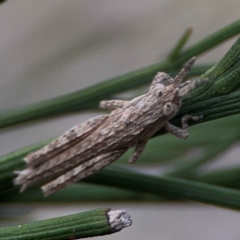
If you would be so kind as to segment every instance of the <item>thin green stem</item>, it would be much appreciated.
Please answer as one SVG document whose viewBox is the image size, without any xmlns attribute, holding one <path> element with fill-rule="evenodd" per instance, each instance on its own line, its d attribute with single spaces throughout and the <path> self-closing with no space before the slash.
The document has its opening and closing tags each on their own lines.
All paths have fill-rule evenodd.
<svg viewBox="0 0 240 240">
<path fill-rule="evenodd" d="M 115 219 L 111 219 L 110 220 L 111 215 L 110 214 L 114 215 L 114 211 L 110 209 L 98 209 L 90 211 L 67 216 L 50 219 L 41 221 L 22 224 L 15 226 L 5 227 L 0 229 L 0 240 L 43 240 L 60 240 L 77 239 L 110 234 L 119 231 L 123 228 L 131 225 L 131 221 L 130 216 L 123 212 L 122 215 L 123 219 L 125 217 L 128 224 L 121 222 L 121 219 L 116 219 L 120 215 L 115 210 Z M 111 220 L 114 222 L 109 222 Z M 113 223 L 115 222 L 115 226 Z"/>
<path fill-rule="evenodd" d="M 240 210 L 240 191 L 233 190 L 225 188 L 197 182 L 174 178 L 166 177 L 160 177 L 143 174 L 137 172 L 119 168 L 113 167 L 109 167 L 95 174 L 84 180 L 84 182 L 96 183 L 98 184 L 117 187 L 122 189 L 126 189 L 134 191 L 138 191 L 146 193 L 150 193 L 166 198 L 187 200 L 191 200 L 223 207 L 235 209 Z"/>
</svg>

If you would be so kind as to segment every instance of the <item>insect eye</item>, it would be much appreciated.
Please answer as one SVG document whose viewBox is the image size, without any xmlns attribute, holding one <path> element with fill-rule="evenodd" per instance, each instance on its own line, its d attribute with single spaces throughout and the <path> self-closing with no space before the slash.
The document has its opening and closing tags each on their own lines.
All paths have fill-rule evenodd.
<svg viewBox="0 0 240 240">
<path fill-rule="evenodd" d="M 163 107 L 163 112 L 165 116 L 167 116 L 172 113 L 173 109 L 171 104 L 170 103 L 166 103 Z"/>
</svg>

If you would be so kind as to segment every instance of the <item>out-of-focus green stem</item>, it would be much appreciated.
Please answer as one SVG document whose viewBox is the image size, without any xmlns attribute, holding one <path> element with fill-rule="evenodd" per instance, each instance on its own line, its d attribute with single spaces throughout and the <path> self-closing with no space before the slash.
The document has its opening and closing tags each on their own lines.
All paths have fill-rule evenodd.
<svg viewBox="0 0 240 240">
<path fill-rule="evenodd" d="M 95 108 L 100 100 L 108 98 L 116 93 L 136 87 L 138 87 L 151 81 L 152 77 L 159 71 L 172 72 L 179 68 L 182 64 L 193 56 L 197 56 L 212 48 L 240 32 L 240 20 L 239 20 L 212 34 L 182 52 L 176 60 L 170 63 L 166 61 L 161 62 L 133 72 L 114 78 L 108 80 L 94 86 L 66 95 L 20 108 L 15 110 L 9 110 L 0 114 L 0 129 L 13 126 L 18 124 L 22 124 L 30 121 L 37 120 L 71 112 Z"/>
<path fill-rule="evenodd" d="M 114 186 L 119 188 L 148 193 L 151 193 L 163 197 L 175 199 L 190 200 L 211 204 L 218 206 L 240 210 L 240 191 L 233 190 L 225 188 L 207 184 L 191 181 L 181 179 L 166 177 L 160 177 L 143 174 L 125 169 L 113 167 L 109 167 L 97 173 L 98 174 L 93 175 L 83 181 L 92 183 L 103 184 L 103 185 Z"/>
<path fill-rule="evenodd" d="M 223 169 L 214 170 L 206 173 L 198 174 L 196 176 L 192 176 L 192 178 L 196 181 L 212 184 L 216 185 L 223 186 L 231 188 L 235 188 L 240 189 L 240 166 L 238 165 L 234 167 L 227 167 Z"/>
<path fill-rule="evenodd" d="M 183 34 L 183 35 L 179 40 L 173 49 L 169 54 L 167 58 L 168 61 L 171 62 L 172 62 L 177 59 L 181 51 L 186 44 L 188 40 L 192 34 L 192 29 L 190 26 Z"/>
<path fill-rule="evenodd" d="M 193 56 L 197 56 L 216 46 L 239 33 L 240 31 L 240 20 L 238 20 L 211 34 L 195 44 L 189 47 L 184 51 L 182 53 L 174 64 L 180 65 L 181 64 L 189 59 Z"/>
<path fill-rule="evenodd" d="M 232 138 L 227 141 L 227 140 L 220 143 L 218 143 L 218 146 L 212 145 L 206 148 L 205 150 L 205 154 L 195 158 L 194 160 L 186 161 L 187 162 L 182 162 L 176 166 L 173 170 L 170 171 L 165 175 L 173 177 L 187 178 L 193 174 L 195 173 L 192 171 L 206 162 L 217 156 L 226 150 L 236 142 L 239 138 L 239 131 L 230 131 L 229 134 L 231 134 Z"/>
</svg>

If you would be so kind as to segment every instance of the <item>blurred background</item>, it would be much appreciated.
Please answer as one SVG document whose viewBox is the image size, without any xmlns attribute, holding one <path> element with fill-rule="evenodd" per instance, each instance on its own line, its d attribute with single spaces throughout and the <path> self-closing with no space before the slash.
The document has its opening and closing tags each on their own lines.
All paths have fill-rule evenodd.
<svg viewBox="0 0 240 240">
<path fill-rule="evenodd" d="M 239 18 L 240 1 L 236 0 L 229 2 L 221 0 L 180 0 L 130 0 L 90 0 L 86 1 L 62 0 L 41 1 L 33 0 L 10 0 L 0 6 L 0 110 L 12 109 L 32 103 L 75 91 L 110 78 L 138 69 L 164 59 L 187 27 L 193 27 L 193 34 L 188 44 L 190 45 Z M 126 209 L 133 219 L 133 226 L 113 235 L 101 237 L 99 239 L 170 239 L 186 240 L 195 239 L 239 239 L 240 235 L 239 221 L 240 217 L 238 212 L 200 204 L 164 204 L 110 203 L 55 205 L 30 205 L 31 211 L 26 221 L 39 220 L 78 212 L 101 207 L 110 207 L 114 209 Z M 86 113 L 84 114 L 74 114 L 54 119 L 1 131 L 0 138 L 0 156 L 12 151 L 47 138 L 59 135 L 69 128 L 87 119 L 96 113 Z M 199 62 L 214 62 L 220 59 L 233 43 L 234 39 L 229 41 L 198 59 Z M 240 153 L 238 145 L 232 148 L 217 161 L 217 165 L 235 164 L 236 158 Z M 14 209 L 19 211 L 30 206 L 5 204 L 0 207 L 0 214 L 4 216 Z M 1 225 L 10 224 L 11 220 L 6 222 Z"/>
</svg>

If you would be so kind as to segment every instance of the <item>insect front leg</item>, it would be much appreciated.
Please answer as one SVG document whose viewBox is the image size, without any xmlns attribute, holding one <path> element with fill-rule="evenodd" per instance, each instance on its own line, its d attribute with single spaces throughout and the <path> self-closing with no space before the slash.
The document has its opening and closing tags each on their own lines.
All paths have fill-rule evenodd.
<svg viewBox="0 0 240 240">
<path fill-rule="evenodd" d="M 99 105 L 100 108 L 105 109 L 113 110 L 117 108 L 122 108 L 127 105 L 129 101 L 119 100 L 103 100 L 105 101 L 101 101 Z"/>
<path fill-rule="evenodd" d="M 45 196 L 48 196 L 54 193 L 69 184 L 80 180 L 102 169 L 116 160 L 120 157 L 125 153 L 127 149 L 120 149 L 122 150 L 117 150 L 112 152 L 106 153 L 99 156 L 88 161 L 87 161 L 64 174 L 47 184 L 42 187 Z"/>
<path fill-rule="evenodd" d="M 141 140 L 136 144 L 135 149 L 133 154 L 129 159 L 129 163 L 133 163 L 136 162 L 142 153 L 146 145 L 148 140 Z"/>
<path fill-rule="evenodd" d="M 187 138 L 189 134 L 188 129 L 188 122 L 190 119 L 196 121 L 200 120 L 202 118 L 197 116 L 193 116 L 189 114 L 188 115 L 184 115 L 181 120 L 182 126 L 182 128 L 175 126 L 169 122 L 164 123 L 163 127 L 167 130 L 166 131 L 174 135 L 179 138 L 184 139 L 186 139 Z"/>
</svg>

